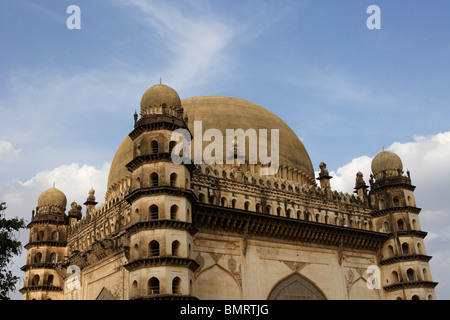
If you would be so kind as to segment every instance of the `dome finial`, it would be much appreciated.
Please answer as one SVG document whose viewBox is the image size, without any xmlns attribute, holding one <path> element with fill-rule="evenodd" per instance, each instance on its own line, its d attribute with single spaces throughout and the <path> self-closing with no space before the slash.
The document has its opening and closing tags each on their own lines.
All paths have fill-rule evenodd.
<svg viewBox="0 0 450 320">
<path fill-rule="evenodd" d="M 162 84 L 162 77 L 160 77 L 160 84 Z"/>
</svg>

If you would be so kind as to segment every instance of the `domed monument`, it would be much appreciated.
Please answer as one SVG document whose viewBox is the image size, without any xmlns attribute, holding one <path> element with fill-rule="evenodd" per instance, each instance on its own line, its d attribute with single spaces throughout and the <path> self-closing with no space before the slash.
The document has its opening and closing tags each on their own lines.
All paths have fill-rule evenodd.
<svg viewBox="0 0 450 320">
<path fill-rule="evenodd" d="M 261 106 L 241 99 L 221 96 L 201 96 L 181 100 L 175 89 L 159 83 L 150 88 L 142 96 L 139 114 L 134 113 L 134 126 L 119 146 L 111 164 L 104 204 L 97 205 L 94 188 L 89 190 L 84 208 L 73 201 L 66 215 L 66 196 L 59 190 L 53 187 L 39 195 L 37 208 L 32 213 L 26 265 L 21 268 L 25 273 L 24 286 L 21 290 L 24 300 L 163 299 L 307 300 L 316 299 L 435 299 L 435 289 L 424 244 L 425 232 L 421 230 L 410 173 L 404 173 L 401 159 L 393 152 L 383 151 L 372 160 L 372 175 L 367 186 L 362 173 L 356 173 L 355 194 L 346 194 L 332 189 L 331 177 L 324 162 L 317 177 L 309 156 L 302 142 L 283 120 Z"/>
</svg>

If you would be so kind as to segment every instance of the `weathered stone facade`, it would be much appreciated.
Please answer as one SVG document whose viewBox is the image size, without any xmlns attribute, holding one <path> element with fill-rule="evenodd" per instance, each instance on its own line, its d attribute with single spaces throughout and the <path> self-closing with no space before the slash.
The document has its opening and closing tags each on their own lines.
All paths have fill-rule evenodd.
<svg viewBox="0 0 450 320">
<path fill-rule="evenodd" d="M 401 159 L 391 152 L 383 151 L 372 162 L 372 175 L 367 186 L 361 173 L 356 173 L 355 194 L 351 195 L 332 190 L 331 179 L 324 163 L 319 164 L 321 170 L 316 180 L 309 156 L 298 138 L 281 120 L 261 107 L 239 99 L 223 97 L 197 97 L 181 101 L 174 90 L 164 85 L 155 85 L 142 98 L 140 120 L 135 113 L 135 126 L 120 146 L 112 163 L 105 202 L 97 208 L 93 189 L 89 191 L 84 218 L 81 207 L 74 202 L 66 215 L 66 197 L 55 187 L 41 193 L 30 224 L 27 263 L 22 269 L 25 273 L 23 299 L 69 299 L 305 299 L 435 299 L 435 292 L 423 239 L 427 234 L 420 229 L 419 210 L 416 206 L 410 174 L 404 175 Z M 203 121 L 204 129 L 216 127 L 223 131 L 227 128 L 280 128 L 280 168 L 273 176 L 260 175 L 261 164 L 234 162 L 230 164 L 175 164 L 170 160 L 174 142 L 170 138 L 175 129 L 192 129 L 194 120 Z"/>
</svg>

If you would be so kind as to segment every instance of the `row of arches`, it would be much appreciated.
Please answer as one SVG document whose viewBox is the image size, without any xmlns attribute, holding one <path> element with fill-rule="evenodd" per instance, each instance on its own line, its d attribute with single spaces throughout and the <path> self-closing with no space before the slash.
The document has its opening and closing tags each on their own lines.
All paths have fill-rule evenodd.
<svg viewBox="0 0 450 320">
<path fill-rule="evenodd" d="M 132 259 L 135 260 L 143 258 L 155 257 L 168 255 L 176 257 L 181 257 L 181 243 L 177 240 L 172 241 L 170 247 L 166 249 L 166 252 L 162 252 L 160 244 L 157 240 L 154 239 L 149 242 L 147 246 L 140 247 L 137 243 L 133 246 L 133 254 Z M 188 250 L 188 254 L 191 255 L 191 246 L 189 243 Z"/>
<path fill-rule="evenodd" d="M 56 263 L 59 261 L 56 252 L 52 252 L 44 255 L 42 252 L 38 251 L 39 252 L 35 252 L 31 257 L 31 264 L 48 263 Z"/>
<path fill-rule="evenodd" d="M 171 220 L 180 220 L 180 211 L 179 206 L 175 204 L 171 206 L 170 207 L 169 216 L 162 216 L 158 205 L 154 204 L 152 204 L 148 209 L 147 216 L 142 217 L 142 218 L 150 220 L 156 220 L 165 218 L 169 218 Z M 136 207 L 135 212 L 135 213 L 138 219 L 141 215 L 141 211 L 137 208 Z M 189 220 L 189 209 L 187 209 L 187 220 Z"/>
<path fill-rule="evenodd" d="M 147 282 L 146 287 L 144 290 L 146 295 L 158 295 L 164 293 L 162 290 L 159 279 L 156 277 L 151 277 Z M 167 292 L 170 294 L 182 294 L 182 281 L 180 277 L 177 276 L 172 279 L 171 284 L 171 292 Z M 134 280 L 132 284 L 131 293 L 132 298 L 136 297 L 140 295 L 140 290 L 138 281 Z"/>
<path fill-rule="evenodd" d="M 60 239 L 60 234 L 59 232 L 55 230 L 50 232 L 46 230 L 34 230 L 31 234 L 31 241 L 59 241 Z"/>
<path fill-rule="evenodd" d="M 255 212 L 302 220 L 320 223 L 330 224 L 367 230 L 371 230 L 371 225 L 368 219 L 362 215 L 354 214 L 334 213 L 321 211 L 313 213 L 309 211 L 290 208 L 285 209 L 278 205 L 274 206 L 267 204 L 264 208 L 261 202 L 254 204 L 249 200 L 245 200 L 243 203 L 243 207 L 238 207 L 238 200 L 234 198 L 230 200 L 226 197 L 221 197 L 219 204 L 214 194 L 208 197 L 200 191 L 199 196 L 199 203 L 206 203 L 214 205 L 220 205 L 224 207 L 229 207 L 234 209 L 238 209 Z"/>
<path fill-rule="evenodd" d="M 387 209 L 388 207 L 392 206 L 395 208 L 407 206 L 415 207 L 415 202 L 412 196 L 410 195 L 407 196 L 406 199 L 401 199 L 399 195 L 394 195 L 394 196 L 387 198 L 388 200 L 384 197 L 379 198 L 378 203 L 379 210 Z"/>
<path fill-rule="evenodd" d="M 396 253 L 393 246 L 392 245 L 388 245 L 384 251 L 384 255 L 383 253 L 384 258 L 391 258 L 400 255 L 421 254 L 425 254 L 425 252 L 424 248 L 420 242 L 417 242 L 415 248 L 408 243 L 408 242 L 405 241 L 401 243 L 401 247 L 400 252 L 396 254 Z"/>
<path fill-rule="evenodd" d="M 171 173 L 169 177 L 169 181 L 165 182 L 165 181 L 161 179 L 157 172 L 152 172 L 147 180 L 138 176 L 136 179 L 136 184 L 133 188 L 154 187 L 163 186 L 168 185 L 172 187 L 180 187 L 178 175 L 177 173 Z M 186 184 L 188 184 L 188 180 L 186 178 Z"/>
<path fill-rule="evenodd" d="M 177 142 L 175 141 L 170 141 L 169 143 L 168 150 L 164 150 L 165 149 L 160 143 L 158 139 L 152 139 L 148 145 L 145 144 L 149 142 L 144 141 L 136 146 L 136 156 L 156 154 L 163 152 L 167 152 L 171 153 L 174 147 L 176 146 Z"/>
<path fill-rule="evenodd" d="M 405 282 L 426 281 L 431 281 L 431 277 L 427 268 L 422 268 L 421 270 L 415 271 L 414 268 L 408 268 L 402 278 L 399 273 L 396 271 L 392 271 L 390 274 L 388 279 L 386 279 L 387 284 L 395 284 Z"/>
<path fill-rule="evenodd" d="M 396 229 L 395 231 L 404 231 L 408 230 L 409 227 L 407 223 L 403 218 L 398 218 L 395 223 Z M 394 231 L 394 230 L 389 222 L 390 221 L 385 220 L 382 225 L 382 231 L 386 233 L 390 233 Z M 412 218 L 411 222 L 411 226 L 413 230 L 420 230 L 420 228 L 417 219 Z"/>
<path fill-rule="evenodd" d="M 57 285 L 54 275 L 50 274 L 45 276 L 41 279 L 41 277 L 37 274 L 36 274 L 30 278 L 29 282 L 29 286 L 53 286 Z"/>
</svg>

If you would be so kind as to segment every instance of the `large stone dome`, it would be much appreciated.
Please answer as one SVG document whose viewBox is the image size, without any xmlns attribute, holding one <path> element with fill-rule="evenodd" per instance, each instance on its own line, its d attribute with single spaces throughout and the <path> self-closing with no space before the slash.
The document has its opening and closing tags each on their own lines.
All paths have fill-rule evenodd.
<svg viewBox="0 0 450 320">
<path fill-rule="evenodd" d="M 286 123 L 273 113 L 262 107 L 254 103 L 244 100 L 236 98 L 221 96 L 201 96 L 182 100 L 184 112 L 188 117 L 188 127 L 192 131 L 194 127 L 194 121 L 202 121 L 202 134 L 208 129 L 212 128 L 220 130 L 224 138 L 226 137 L 226 129 L 255 129 L 257 133 L 262 129 L 267 129 L 268 149 L 268 154 L 270 154 L 270 133 L 271 129 L 279 129 L 279 162 L 280 168 L 284 166 L 289 168 L 296 169 L 307 175 L 314 181 L 314 170 L 308 154 L 304 146 L 298 137 Z M 248 161 L 248 144 L 245 149 Z M 210 143 L 206 141 L 203 145 L 203 149 Z M 224 150 L 224 163 L 226 162 Z"/>
<path fill-rule="evenodd" d="M 403 165 L 401 160 L 399 156 L 392 152 L 388 151 L 382 151 L 373 159 L 371 165 L 372 172 L 375 176 L 376 175 L 384 171 L 386 172 L 389 171 L 395 171 L 399 170 L 402 171 L 403 169 Z"/>
<path fill-rule="evenodd" d="M 180 98 L 177 92 L 172 88 L 166 85 L 162 84 L 158 84 L 149 88 L 144 94 L 141 100 L 140 108 L 142 113 L 147 113 L 149 109 L 154 108 L 159 108 L 164 104 L 168 107 L 175 109 L 181 108 L 181 103 Z"/>
<path fill-rule="evenodd" d="M 47 206 L 57 206 L 63 209 L 67 208 L 66 207 L 67 201 L 66 197 L 64 193 L 58 189 L 53 187 L 41 193 L 39 197 L 38 198 L 38 207 Z"/>
<path fill-rule="evenodd" d="M 226 129 L 241 129 L 245 130 L 253 128 L 257 133 L 259 129 L 267 129 L 267 133 L 269 145 L 268 151 L 270 155 L 270 129 L 279 129 L 279 167 L 294 170 L 306 176 L 308 183 L 314 184 L 314 170 L 309 156 L 304 146 L 298 137 L 286 123 L 270 111 L 252 102 L 236 98 L 221 96 L 201 96 L 181 100 L 180 105 L 184 110 L 184 115 L 188 117 L 188 127 L 194 135 L 194 121 L 202 121 L 202 135 L 208 129 L 212 128 L 220 130 L 223 135 L 225 144 Z M 133 159 L 133 144 L 131 139 L 127 136 L 122 142 L 117 151 L 112 162 L 108 179 L 108 191 L 115 183 L 120 183 L 131 176 L 125 165 Z M 144 94 L 143 101 L 157 100 L 163 103 L 167 103 L 164 97 L 150 97 L 151 89 L 156 87 L 159 91 L 161 84 L 151 88 Z M 203 145 L 203 149 L 211 143 L 206 141 Z M 168 95 L 167 102 L 174 97 Z M 248 155 L 248 147 L 245 151 Z M 226 161 L 224 152 L 224 164 Z"/>
</svg>

